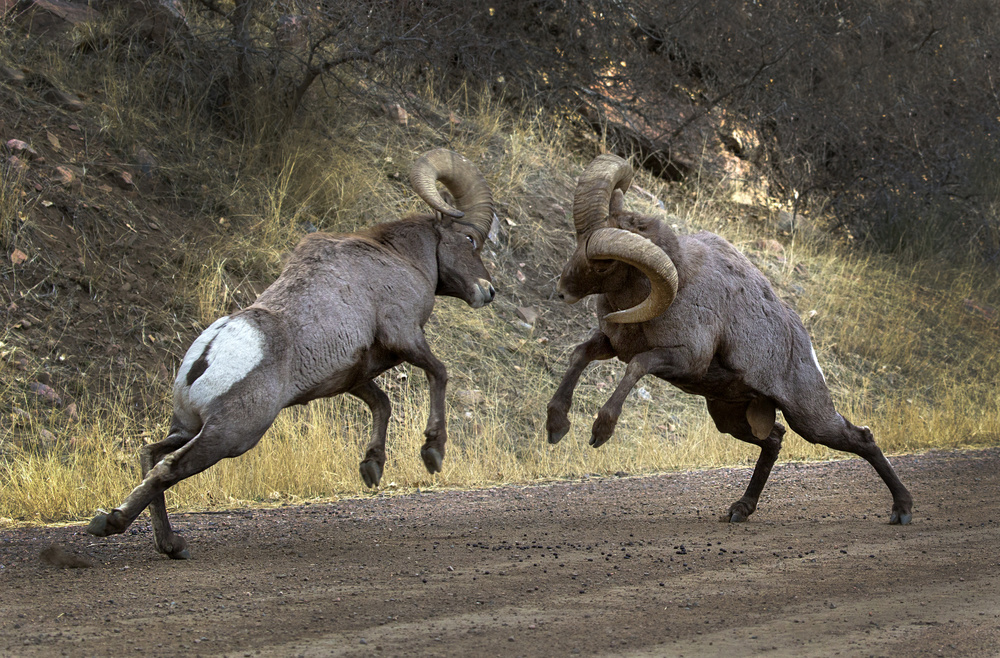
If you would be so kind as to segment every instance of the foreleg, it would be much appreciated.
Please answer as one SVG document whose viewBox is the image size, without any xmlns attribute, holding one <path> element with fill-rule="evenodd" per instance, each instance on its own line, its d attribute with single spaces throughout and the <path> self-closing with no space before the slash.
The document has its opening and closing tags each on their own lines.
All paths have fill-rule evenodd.
<svg viewBox="0 0 1000 658">
<path fill-rule="evenodd" d="M 360 464 L 360 474 L 366 486 L 371 487 L 377 487 L 381 479 L 386 458 L 385 453 L 385 445 L 388 425 L 391 414 L 391 404 L 389 398 L 377 385 L 373 380 L 348 392 L 366 403 L 371 412 L 373 425 L 371 439 L 367 447 L 364 460 Z"/>
<path fill-rule="evenodd" d="M 638 354 L 629 361 L 624 375 L 612 395 L 599 411 L 593 426 L 590 445 L 596 448 L 604 444 L 612 435 L 621 413 L 624 402 L 630 392 L 642 377 L 651 372 L 668 380 L 676 371 L 675 365 L 676 357 L 674 350 L 659 348 Z"/>
<path fill-rule="evenodd" d="M 445 406 L 445 394 L 447 383 L 447 373 L 445 365 L 433 355 L 422 332 L 418 332 L 413 343 L 404 351 L 399 351 L 403 359 L 424 370 L 427 377 L 430 391 L 430 408 L 425 435 L 425 442 L 421 449 L 421 456 L 429 473 L 433 474 L 441 471 L 444 459 L 447 436 Z"/>
<path fill-rule="evenodd" d="M 568 368 L 547 407 L 547 424 L 548 440 L 550 444 L 556 444 L 568 433 L 570 426 L 568 411 L 571 405 L 573 393 L 583 372 L 590 363 L 596 360 L 604 360 L 614 357 L 615 353 L 607 336 L 599 331 L 595 331 L 588 340 L 576 347 L 571 356 Z"/>
</svg>

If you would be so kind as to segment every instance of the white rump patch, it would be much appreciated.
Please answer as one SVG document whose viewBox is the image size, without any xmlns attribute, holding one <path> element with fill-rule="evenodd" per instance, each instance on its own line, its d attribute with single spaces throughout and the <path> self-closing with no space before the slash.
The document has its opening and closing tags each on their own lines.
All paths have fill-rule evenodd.
<svg viewBox="0 0 1000 658">
<path fill-rule="evenodd" d="M 242 317 L 232 318 L 226 316 L 216 321 L 197 338 L 186 353 L 174 384 L 175 405 L 196 414 L 214 400 L 225 393 L 243 378 L 261 362 L 264 354 L 264 335 L 255 325 Z M 207 368 L 189 387 L 187 383 L 188 373 L 208 347 Z"/>
<path fill-rule="evenodd" d="M 825 384 L 826 382 L 825 375 L 822 370 L 818 361 L 816 353 L 811 343 L 810 344 L 810 349 L 812 358 L 815 365 L 817 369 L 820 373 L 823 380 Z"/>
</svg>

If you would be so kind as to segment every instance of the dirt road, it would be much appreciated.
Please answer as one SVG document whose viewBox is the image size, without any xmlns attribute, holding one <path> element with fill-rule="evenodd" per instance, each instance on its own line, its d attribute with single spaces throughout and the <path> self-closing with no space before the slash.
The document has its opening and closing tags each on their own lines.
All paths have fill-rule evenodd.
<svg viewBox="0 0 1000 658">
<path fill-rule="evenodd" d="M 77 527 L 2 531 L 0 539 L 0 655 L 287 656 L 371 655 L 526 656 L 595 655 L 1000 656 L 1000 450 L 901 457 L 892 461 L 916 499 L 911 526 L 887 526 L 890 496 L 869 466 L 862 461 L 778 466 L 751 521 L 736 526 L 716 520 L 747 484 L 749 469 L 730 469 L 464 492 L 435 492 L 274 509 L 174 516 L 176 525 L 190 542 L 194 560 L 174 563 L 155 552 L 145 516 L 125 535 L 97 541 Z M 93 562 L 92 568 L 60 568 L 44 562 L 39 553 L 51 545 Z"/>
</svg>

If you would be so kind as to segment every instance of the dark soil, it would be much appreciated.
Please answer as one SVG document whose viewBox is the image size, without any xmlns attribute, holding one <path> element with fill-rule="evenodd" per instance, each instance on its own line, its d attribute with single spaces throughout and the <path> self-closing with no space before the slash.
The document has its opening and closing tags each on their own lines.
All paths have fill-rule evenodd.
<svg viewBox="0 0 1000 658">
<path fill-rule="evenodd" d="M 531 486 L 384 496 L 291 507 L 174 516 L 175 524 L 191 543 L 192 561 L 172 561 L 156 553 L 145 515 L 125 535 L 101 540 L 85 535 L 81 526 L 0 531 L 0 653 L 4 655 L 369 655 L 626 655 L 994 656 L 1000 654 L 1000 448 L 982 451 L 898 457 L 892 461 L 916 499 L 911 526 L 888 526 L 889 495 L 870 467 L 860 460 L 777 466 L 755 515 L 745 524 L 723 524 L 717 519 L 748 482 L 749 469 L 724 469 Z"/>
</svg>

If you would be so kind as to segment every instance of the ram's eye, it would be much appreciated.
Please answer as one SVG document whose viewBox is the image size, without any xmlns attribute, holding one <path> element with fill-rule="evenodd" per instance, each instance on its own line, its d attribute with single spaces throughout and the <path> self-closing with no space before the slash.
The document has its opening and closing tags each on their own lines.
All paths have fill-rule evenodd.
<svg viewBox="0 0 1000 658">
<path fill-rule="evenodd" d="M 471 236 L 466 236 L 468 240 L 469 240 L 475 250 L 477 246 L 476 240 Z"/>
</svg>

